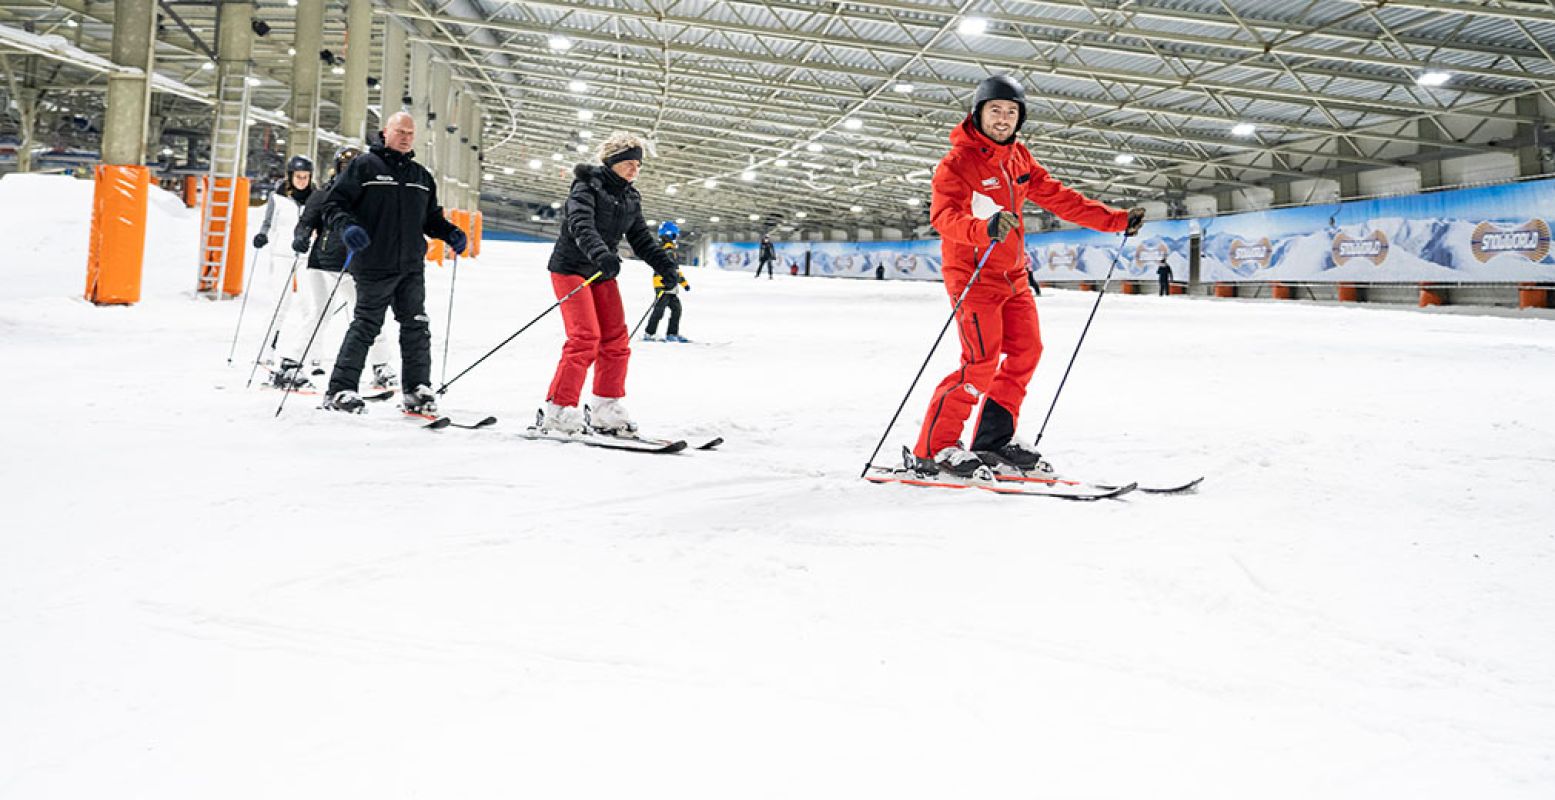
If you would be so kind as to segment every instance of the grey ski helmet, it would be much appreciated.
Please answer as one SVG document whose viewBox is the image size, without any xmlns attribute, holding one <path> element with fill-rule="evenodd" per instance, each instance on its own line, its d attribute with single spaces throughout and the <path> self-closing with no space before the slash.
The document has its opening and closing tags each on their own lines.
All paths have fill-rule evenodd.
<svg viewBox="0 0 1555 800">
<path fill-rule="evenodd" d="M 303 171 L 312 173 L 314 168 L 312 161 L 305 156 L 297 155 L 292 157 L 287 163 L 287 174 Z"/>
<path fill-rule="evenodd" d="M 981 131 L 981 114 L 984 104 L 991 100 L 1006 100 L 1015 102 L 1019 107 L 1019 115 L 1016 129 L 1017 133 L 1023 125 L 1027 115 L 1027 107 L 1024 89 L 1019 82 L 1008 76 L 996 75 L 983 80 L 977 87 L 974 95 L 973 122 Z"/>
</svg>

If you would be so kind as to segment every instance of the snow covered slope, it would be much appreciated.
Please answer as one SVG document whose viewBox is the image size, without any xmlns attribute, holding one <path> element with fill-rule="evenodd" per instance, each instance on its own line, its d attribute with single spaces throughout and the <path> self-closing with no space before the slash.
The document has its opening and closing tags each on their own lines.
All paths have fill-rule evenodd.
<svg viewBox="0 0 1555 800">
<path fill-rule="evenodd" d="M 725 451 L 656 457 L 521 440 L 514 435 L 541 402 L 563 337 L 553 315 L 451 389 L 448 410 L 503 418 L 493 430 L 423 432 L 378 405 L 364 418 L 330 416 L 299 396 L 275 419 L 276 394 L 242 386 L 282 275 L 259 272 L 234 367 L 225 362 L 239 304 L 191 300 L 195 219 L 172 208 L 151 245 L 143 304 L 97 309 L 80 301 L 86 231 L 78 218 L 17 197 L 11 176 L 0 181 L 11 258 L 0 294 L 0 361 L 17 379 L 0 398 L 0 779 L 3 798 L 857 798 L 1546 798 L 1555 792 L 1555 413 L 1555 324 L 1542 320 L 1137 296 L 1107 297 L 1042 445 L 1063 470 L 1106 480 L 1210 476 L 1199 495 L 1086 503 L 869 485 L 857 475 L 949 308 L 936 284 L 791 278 L 691 270 L 682 332 L 702 345 L 635 343 L 627 403 L 649 432 L 727 436 Z M 459 265 L 450 376 L 552 303 L 542 246 L 488 242 L 480 262 Z M 1039 301 L 1048 347 L 1020 427 L 1033 436 L 1094 295 L 1053 291 Z M 886 449 L 911 441 L 931 387 L 956 361 L 942 347 Z M 431 269 L 428 303 L 440 359 L 451 269 Z M 647 267 L 628 262 L 621 282 L 633 323 L 651 298 Z"/>
</svg>

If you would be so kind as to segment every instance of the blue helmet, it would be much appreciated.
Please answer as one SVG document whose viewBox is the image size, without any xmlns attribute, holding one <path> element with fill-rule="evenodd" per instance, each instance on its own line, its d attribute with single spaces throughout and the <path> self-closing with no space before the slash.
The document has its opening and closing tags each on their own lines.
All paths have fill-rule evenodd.
<svg viewBox="0 0 1555 800">
<path fill-rule="evenodd" d="M 679 231 L 678 225 L 673 220 L 666 220 L 659 225 L 658 232 L 658 237 L 672 239 L 678 237 Z"/>
</svg>

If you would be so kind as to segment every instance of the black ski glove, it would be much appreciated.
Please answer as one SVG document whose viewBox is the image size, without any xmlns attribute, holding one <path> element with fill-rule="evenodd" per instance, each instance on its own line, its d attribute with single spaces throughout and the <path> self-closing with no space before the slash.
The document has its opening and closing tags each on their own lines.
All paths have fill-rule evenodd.
<svg viewBox="0 0 1555 800">
<path fill-rule="evenodd" d="M 1012 212 L 1006 211 L 1001 211 L 988 220 L 987 230 L 990 240 L 996 242 L 1002 241 L 1008 234 L 1019 226 L 1020 218 Z"/>
<path fill-rule="evenodd" d="M 596 262 L 596 268 L 602 272 L 601 278 L 607 280 L 612 278 L 619 274 L 621 263 L 620 257 L 614 253 L 607 253 L 599 258 Z"/>
<path fill-rule="evenodd" d="M 292 243 L 292 249 L 299 254 L 306 253 L 310 246 L 311 235 L 304 234 L 295 238 Z"/>
<path fill-rule="evenodd" d="M 253 245 L 255 249 L 260 249 L 266 247 L 269 241 L 265 233 L 257 233 L 253 239 Z"/>
<path fill-rule="evenodd" d="M 1128 209 L 1127 228 L 1123 231 L 1126 236 L 1132 236 L 1138 233 L 1144 223 L 1146 211 L 1143 207 L 1136 206 Z"/>
</svg>

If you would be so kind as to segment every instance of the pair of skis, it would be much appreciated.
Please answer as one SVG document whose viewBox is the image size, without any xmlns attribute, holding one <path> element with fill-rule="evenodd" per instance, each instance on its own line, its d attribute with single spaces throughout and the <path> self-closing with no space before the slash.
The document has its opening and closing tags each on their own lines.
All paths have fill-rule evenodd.
<svg viewBox="0 0 1555 800">
<path fill-rule="evenodd" d="M 686 440 L 642 436 L 636 433 L 622 434 L 607 433 L 588 427 L 576 434 L 544 429 L 540 423 L 543 418 L 543 412 L 537 412 L 535 425 L 528 427 L 520 436 L 527 439 L 581 444 L 597 448 L 653 454 L 675 454 L 691 449 L 706 451 L 714 450 L 724 442 L 723 437 L 714 437 L 693 447 Z"/>
<path fill-rule="evenodd" d="M 902 467 L 869 466 L 864 477 L 871 482 L 880 484 L 891 483 L 932 488 L 966 489 L 973 488 L 1000 494 L 1056 497 L 1077 500 L 1095 500 L 1120 498 L 1135 491 L 1152 494 L 1182 494 L 1194 491 L 1205 478 L 1201 477 L 1183 483 L 1163 486 L 1141 486 L 1136 482 L 1121 484 L 1094 483 L 1035 473 L 1027 473 L 1006 465 L 983 465 L 970 477 L 961 477 L 939 471 L 930 464 L 926 464 L 904 447 Z"/>
</svg>

